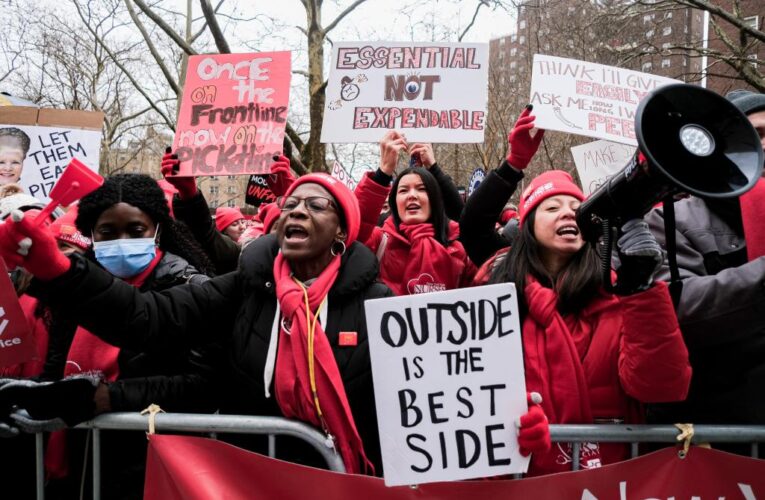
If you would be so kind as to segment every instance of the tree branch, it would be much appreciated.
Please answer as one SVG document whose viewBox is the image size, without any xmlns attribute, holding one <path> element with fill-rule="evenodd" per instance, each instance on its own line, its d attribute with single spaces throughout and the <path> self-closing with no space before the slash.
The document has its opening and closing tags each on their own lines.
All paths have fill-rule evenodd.
<svg viewBox="0 0 765 500">
<path fill-rule="evenodd" d="M 338 24 L 345 17 L 349 14 L 360 5 L 366 2 L 368 0 L 356 0 L 336 17 L 330 24 L 325 27 L 323 31 L 325 35 L 334 29 Z"/>
<path fill-rule="evenodd" d="M 130 0 L 124 0 L 128 13 L 143 37 L 152 56 L 159 67 L 163 75 L 176 95 L 181 95 L 181 90 L 157 50 L 143 24 L 136 14 Z"/>
<path fill-rule="evenodd" d="M 216 46 L 221 54 L 226 54 L 231 53 L 231 51 L 227 41 L 217 21 L 216 14 L 208 0 L 200 0 L 201 7 L 207 23 L 213 36 Z"/>
<path fill-rule="evenodd" d="M 193 48 L 189 46 L 183 38 L 177 33 L 158 15 L 149 7 L 146 4 L 143 0 L 133 0 L 142 11 L 149 18 L 161 29 L 185 52 L 190 55 L 196 55 L 197 53 Z"/>
<path fill-rule="evenodd" d="M 472 18 L 470 22 L 460 35 L 459 34 L 458 41 L 461 42 L 464 37 L 473 26 L 477 18 L 479 11 L 482 6 L 489 6 L 488 0 L 480 0 L 476 8 Z"/>
</svg>

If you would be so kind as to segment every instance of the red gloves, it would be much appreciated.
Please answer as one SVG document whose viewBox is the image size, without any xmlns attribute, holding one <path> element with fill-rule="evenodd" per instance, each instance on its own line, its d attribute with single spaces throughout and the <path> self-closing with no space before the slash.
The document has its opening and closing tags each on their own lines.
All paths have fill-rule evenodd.
<svg viewBox="0 0 765 500">
<path fill-rule="evenodd" d="M 524 415 L 520 417 L 519 434 L 518 433 L 519 450 L 522 456 L 527 456 L 533 453 L 540 453 L 547 452 L 551 447 L 551 441 L 548 421 L 543 409 L 539 405 L 542 401 L 540 394 L 535 392 L 527 393 L 527 399 L 529 406 L 529 411 Z"/>
<path fill-rule="evenodd" d="M 526 168 L 537 151 L 544 135 L 544 130 L 538 130 L 536 134 L 532 137 L 530 132 L 534 127 L 535 116 L 531 115 L 532 106 L 528 104 L 519 117 L 514 127 L 510 132 L 508 136 L 508 140 L 510 148 L 507 158 L 507 162 L 513 167 L 520 170 Z"/>
<path fill-rule="evenodd" d="M 165 152 L 166 153 L 162 158 L 160 171 L 164 178 L 177 189 L 180 199 L 187 200 L 194 197 L 198 193 L 195 177 L 180 177 L 176 176 L 180 162 L 175 154 L 173 154 L 171 148 L 168 147 Z"/>
<path fill-rule="evenodd" d="M 271 174 L 267 177 L 267 181 L 269 188 L 277 197 L 282 196 L 286 193 L 287 190 L 296 179 L 290 169 L 290 160 L 286 157 L 281 155 L 274 157 L 275 162 L 271 167 Z"/>
<path fill-rule="evenodd" d="M 71 261 L 59 250 L 55 239 L 47 226 L 38 227 L 33 216 L 15 210 L 7 220 L 0 225 L 0 255 L 4 260 L 9 271 L 21 266 L 38 278 L 44 281 L 49 281 L 65 273 L 71 267 Z"/>
</svg>

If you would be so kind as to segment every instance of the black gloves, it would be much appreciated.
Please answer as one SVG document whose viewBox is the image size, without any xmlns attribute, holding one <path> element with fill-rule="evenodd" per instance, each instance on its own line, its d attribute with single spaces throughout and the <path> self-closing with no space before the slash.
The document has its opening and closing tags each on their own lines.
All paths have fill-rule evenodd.
<svg viewBox="0 0 765 500">
<path fill-rule="evenodd" d="M 616 271 L 617 281 L 615 288 L 616 293 L 620 295 L 629 295 L 646 290 L 652 285 L 654 276 L 661 266 L 664 256 L 662 249 L 650 231 L 647 224 L 641 219 L 632 219 L 623 225 L 620 230 L 620 236 L 617 242 L 618 255 L 621 264 Z"/>
<path fill-rule="evenodd" d="M 10 417 L 17 426 L 28 432 L 52 431 L 74 426 L 82 422 L 93 418 L 95 413 L 94 395 L 101 379 L 91 376 L 76 376 L 53 382 L 37 382 L 30 380 L 16 380 L 0 385 L 0 407 L 7 416 L 9 407 L 14 407 L 18 410 L 11 413 Z"/>
</svg>

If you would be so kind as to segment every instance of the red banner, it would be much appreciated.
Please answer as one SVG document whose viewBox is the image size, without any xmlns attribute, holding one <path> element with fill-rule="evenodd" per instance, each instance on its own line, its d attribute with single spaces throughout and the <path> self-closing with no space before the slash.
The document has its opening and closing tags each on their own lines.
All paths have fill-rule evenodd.
<svg viewBox="0 0 765 500">
<path fill-rule="evenodd" d="M 7 271 L 4 261 L 0 258 L 0 367 L 15 365 L 32 359 L 35 355 L 36 351 L 30 329 Z"/>
<path fill-rule="evenodd" d="M 626 500 L 653 498 L 698 499 L 719 498 L 752 500 L 765 497 L 765 461 L 753 459 L 704 448 L 692 447 L 686 458 L 680 459 L 675 448 L 668 448 L 628 461 L 600 468 L 516 481 L 510 480 L 465 481 L 427 484 L 416 487 L 386 487 L 381 479 L 355 475 L 340 474 L 275 460 L 237 448 L 228 444 L 204 438 L 162 435 L 151 435 L 148 453 L 144 500 L 188 500 L 216 498 L 239 499 L 280 499 L 329 498 L 340 500 L 416 499 L 515 498 L 597 500 L 609 499 Z"/>
</svg>

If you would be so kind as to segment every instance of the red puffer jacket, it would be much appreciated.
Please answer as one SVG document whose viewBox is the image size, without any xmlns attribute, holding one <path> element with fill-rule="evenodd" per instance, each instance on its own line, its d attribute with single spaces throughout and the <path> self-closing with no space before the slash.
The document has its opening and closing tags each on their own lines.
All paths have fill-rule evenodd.
<svg viewBox="0 0 765 500">
<path fill-rule="evenodd" d="M 412 262 L 412 246 L 404 234 L 395 225 L 392 217 L 387 218 L 382 228 L 376 226 L 381 209 L 390 192 L 390 187 L 380 185 L 367 174 L 362 179 L 355 191 L 361 209 L 361 226 L 358 240 L 362 242 L 376 254 L 380 263 L 380 280 L 398 295 L 447 290 L 470 286 L 477 269 L 468 257 L 462 244 L 457 240 L 459 236 L 459 226 L 455 221 L 449 221 L 448 232 L 448 244 L 443 247 L 445 254 L 423 256 L 428 261 L 423 263 L 422 268 L 432 264 L 435 272 L 413 270 L 408 264 Z"/>
</svg>

